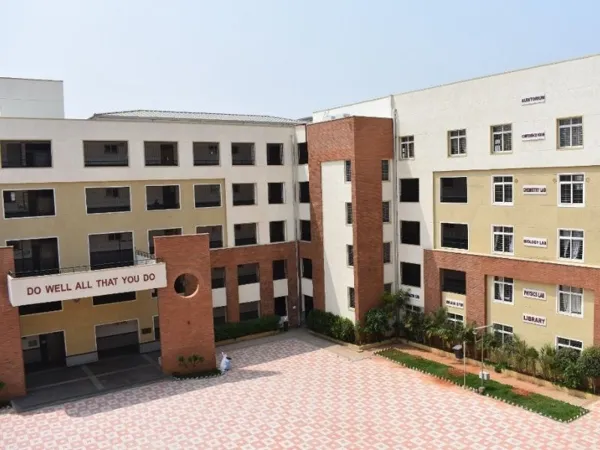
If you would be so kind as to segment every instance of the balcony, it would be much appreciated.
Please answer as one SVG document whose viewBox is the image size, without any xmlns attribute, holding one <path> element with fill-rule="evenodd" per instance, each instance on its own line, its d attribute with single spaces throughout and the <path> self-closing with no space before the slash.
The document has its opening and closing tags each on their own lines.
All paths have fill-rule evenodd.
<svg viewBox="0 0 600 450">
<path fill-rule="evenodd" d="M 3 196 L 4 216 L 6 219 L 15 218 L 27 218 L 55 216 L 55 201 L 53 189 L 33 189 L 31 190 L 7 190 L 3 191 Z"/>
<path fill-rule="evenodd" d="M 155 210 L 165 210 L 180 209 L 180 190 L 178 185 L 165 185 L 163 186 L 146 186 L 146 205 L 148 211 Z"/>
<path fill-rule="evenodd" d="M 220 150 L 218 142 L 193 142 L 193 156 L 194 166 L 220 166 Z"/>
<path fill-rule="evenodd" d="M 121 260 L 121 265 L 103 268 L 98 265 L 82 266 L 61 268 L 57 267 L 43 272 L 8 272 L 8 289 L 10 302 L 14 307 L 101 296 L 135 291 L 156 289 L 166 287 L 166 270 L 165 263 L 159 261 L 147 253 L 139 251 L 132 251 L 133 256 L 129 261 Z"/>
<path fill-rule="evenodd" d="M 99 188 L 86 188 L 85 192 L 86 200 L 86 208 L 87 214 L 97 214 L 121 212 L 127 212 L 131 211 L 131 204 L 130 187 L 101 187 Z"/>
<path fill-rule="evenodd" d="M 233 183 L 232 186 L 233 198 L 232 200 L 233 206 L 247 206 L 256 204 L 256 188 L 255 184 L 251 183 Z"/>
<path fill-rule="evenodd" d="M 255 245 L 258 243 L 257 236 L 257 223 L 247 223 L 243 224 L 234 224 L 234 240 L 235 246 Z"/>
<path fill-rule="evenodd" d="M 145 166 L 178 166 L 178 147 L 176 142 L 145 142 L 144 144 Z"/>
<path fill-rule="evenodd" d="M 123 141 L 84 141 L 83 145 L 84 155 L 84 167 L 125 167 L 129 165 L 128 156 L 128 143 Z"/>
<path fill-rule="evenodd" d="M 52 167 L 52 150 L 50 141 L 0 141 L 1 168 L 48 168 Z"/>
<path fill-rule="evenodd" d="M 255 165 L 255 150 L 254 143 L 232 143 L 231 147 L 232 157 L 232 165 L 236 166 L 237 165 L 246 166 L 251 165 Z"/>
</svg>

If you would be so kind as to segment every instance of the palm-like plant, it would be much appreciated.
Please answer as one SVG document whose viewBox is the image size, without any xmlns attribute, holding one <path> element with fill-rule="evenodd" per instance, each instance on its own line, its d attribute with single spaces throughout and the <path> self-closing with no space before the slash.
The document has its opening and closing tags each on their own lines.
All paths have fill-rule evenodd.
<svg viewBox="0 0 600 450">
<path fill-rule="evenodd" d="M 550 344 L 545 344 L 540 350 L 539 355 L 539 359 L 542 375 L 545 379 L 550 380 L 554 380 L 556 377 L 556 348 Z"/>
<path fill-rule="evenodd" d="M 400 333 L 402 325 L 402 313 L 409 298 L 409 290 L 400 289 L 393 293 L 389 292 L 384 292 L 381 297 L 384 309 L 388 314 L 395 332 L 395 336 L 398 337 Z"/>
<path fill-rule="evenodd" d="M 407 334 L 409 338 L 417 342 L 424 342 L 425 338 L 425 327 L 426 317 L 424 313 L 411 311 L 407 312 L 404 318 L 404 327 L 407 331 Z"/>
</svg>

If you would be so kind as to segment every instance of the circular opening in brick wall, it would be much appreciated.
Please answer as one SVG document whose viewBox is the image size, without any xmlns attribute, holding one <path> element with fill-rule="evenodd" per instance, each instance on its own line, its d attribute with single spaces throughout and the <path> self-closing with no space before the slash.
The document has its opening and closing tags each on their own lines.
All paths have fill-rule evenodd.
<svg viewBox="0 0 600 450">
<path fill-rule="evenodd" d="M 176 293 L 183 297 L 189 297 L 194 295 L 198 289 L 199 283 L 197 277 L 191 274 L 185 273 L 177 277 L 174 283 L 174 289 Z"/>
</svg>

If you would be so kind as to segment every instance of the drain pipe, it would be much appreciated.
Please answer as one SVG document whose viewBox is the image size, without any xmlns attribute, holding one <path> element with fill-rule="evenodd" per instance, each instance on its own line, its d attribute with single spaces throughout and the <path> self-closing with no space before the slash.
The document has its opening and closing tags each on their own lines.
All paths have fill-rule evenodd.
<svg viewBox="0 0 600 450">
<path fill-rule="evenodd" d="M 292 177 L 293 185 L 292 189 L 293 195 L 294 238 L 295 255 L 296 263 L 296 270 L 294 274 L 297 279 L 297 318 L 298 327 L 302 326 L 302 306 L 303 302 L 301 282 L 301 278 L 299 275 L 299 271 L 301 266 L 299 250 L 299 209 L 298 186 L 298 172 L 299 168 L 298 161 L 298 144 L 296 134 L 296 127 L 294 127 L 294 131 L 292 135 Z M 292 275 L 288 272 L 288 277 Z M 306 133 L 306 125 L 305 128 Z"/>
<path fill-rule="evenodd" d="M 394 232 L 393 233 L 393 249 L 395 257 L 394 264 L 394 281 L 395 291 L 399 290 L 400 286 L 399 240 L 400 238 L 400 222 L 398 218 L 399 204 L 399 190 L 398 167 L 399 155 L 398 118 L 394 95 L 390 95 L 390 106 L 392 114 L 393 126 L 393 158 L 391 166 L 392 166 L 392 180 L 393 184 L 392 189 L 392 224 Z"/>
</svg>

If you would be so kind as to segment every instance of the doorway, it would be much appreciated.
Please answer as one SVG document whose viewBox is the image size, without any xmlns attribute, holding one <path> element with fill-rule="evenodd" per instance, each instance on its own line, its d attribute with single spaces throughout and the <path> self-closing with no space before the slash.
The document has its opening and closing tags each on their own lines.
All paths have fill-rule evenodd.
<svg viewBox="0 0 600 450">
<path fill-rule="evenodd" d="M 312 296 L 304 295 L 304 320 L 306 320 L 310 312 L 314 309 L 314 305 L 313 298 Z"/>
<path fill-rule="evenodd" d="M 130 354 L 138 354 L 140 351 L 138 327 L 138 323 L 136 319 L 132 320 L 102 325 L 96 325 L 96 342 L 98 358 L 100 359 Z"/>
<path fill-rule="evenodd" d="M 61 331 L 31 336 L 23 337 L 22 342 L 23 355 L 26 372 L 30 372 L 66 366 L 66 354 L 64 332 Z"/>
<path fill-rule="evenodd" d="M 286 296 L 283 296 L 279 297 L 275 297 L 274 300 L 274 309 L 275 315 L 279 316 L 280 317 L 285 317 L 288 315 L 287 312 L 287 298 Z"/>
</svg>

